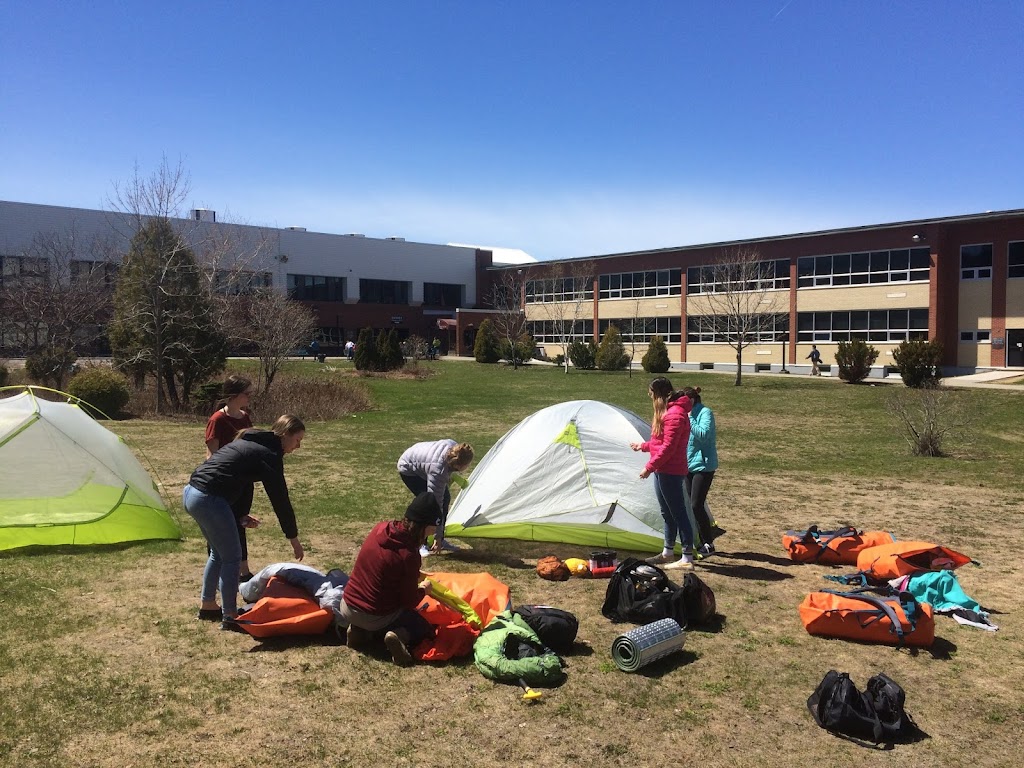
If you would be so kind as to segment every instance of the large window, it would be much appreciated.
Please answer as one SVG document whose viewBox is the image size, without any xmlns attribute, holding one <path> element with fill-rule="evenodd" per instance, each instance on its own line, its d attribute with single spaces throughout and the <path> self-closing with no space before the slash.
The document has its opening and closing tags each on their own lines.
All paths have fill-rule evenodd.
<svg viewBox="0 0 1024 768">
<path fill-rule="evenodd" d="M 1020 278 L 1024 277 L 1024 241 L 1018 241 L 1008 243 L 1008 278 Z"/>
<path fill-rule="evenodd" d="M 561 278 L 527 281 L 525 288 L 526 303 L 536 303 L 569 302 L 579 300 L 593 300 L 593 281 L 589 278 L 570 278 Z"/>
<path fill-rule="evenodd" d="M 925 308 L 864 310 L 825 312 L 798 312 L 798 327 L 797 340 L 801 342 L 836 342 L 857 339 L 872 342 L 901 342 L 907 340 L 928 340 L 928 311 L 926 307 Z"/>
<path fill-rule="evenodd" d="M 340 302 L 345 300 L 345 278 L 339 277 L 309 275 L 287 274 L 287 286 L 288 296 L 293 299 L 311 301 L 329 301 Z"/>
<path fill-rule="evenodd" d="M 661 336 L 664 343 L 681 343 L 681 319 L 676 315 L 666 317 L 653 317 L 606 319 L 599 321 L 599 333 L 602 338 L 610 325 L 614 325 L 618 328 L 624 343 L 648 343 L 654 335 Z"/>
<path fill-rule="evenodd" d="M 409 305 L 410 285 L 407 281 L 397 281 L 370 279 L 360 279 L 360 302 L 364 303 Z"/>
<path fill-rule="evenodd" d="M 692 267 L 687 270 L 687 293 L 691 295 L 697 294 L 723 292 L 727 290 L 781 290 L 790 288 L 790 260 L 780 260 L 764 261 L 753 264 L 720 264 Z M 742 286 L 735 284 L 738 279 L 745 280 L 746 284 Z"/>
<path fill-rule="evenodd" d="M 0 284 L 9 283 L 38 284 L 48 279 L 49 271 L 49 261 L 44 257 L 12 256 L 0 256 Z"/>
<path fill-rule="evenodd" d="M 214 274 L 214 290 L 219 293 L 229 295 L 250 294 L 272 287 L 272 276 L 270 272 L 235 271 L 225 270 L 217 270 Z"/>
<path fill-rule="evenodd" d="M 928 247 L 920 247 L 803 257 L 798 259 L 798 287 L 843 286 L 929 280 L 930 252 Z"/>
<path fill-rule="evenodd" d="M 729 319 L 724 316 L 704 315 L 687 317 L 687 343 L 725 343 L 736 338 L 736 333 L 729 328 Z M 788 333 L 789 321 L 789 316 L 785 313 L 778 313 L 764 318 L 754 340 L 758 342 L 770 342 L 781 341 L 783 334 Z"/>
<path fill-rule="evenodd" d="M 961 245 L 961 280 L 984 279 L 991 279 L 992 273 L 992 244 Z"/>
<path fill-rule="evenodd" d="M 547 320 L 531 321 L 526 325 L 537 343 L 556 344 L 562 343 L 563 339 L 589 341 L 593 339 L 593 320 L 575 320 L 570 330 L 569 321 Z"/>
<path fill-rule="evenodd" d="M 464 285 L 458 284 L 429 283 L 425 282 L 423 288 L 423 301 L 424 305 L 452 308 L 461 307 L 463 303 Z"/>
<path fill-rule="evenodd" d="M 666 269 L 653 271 L 633 272 L 599 275 L 599 299 L 633 298 L 667 296 L 681 296 L 681 269 Z"/>
<path fill-rule="evenodd" d="M 87 281 L 92 281 L 93 284 L 111 287 L 115 285 L 119 269 L 119 265 L 111 262 L 103 261 L 71 260 L 69 264 L 70 270 L 70 277 L 72 282 Z"/>
</svg>

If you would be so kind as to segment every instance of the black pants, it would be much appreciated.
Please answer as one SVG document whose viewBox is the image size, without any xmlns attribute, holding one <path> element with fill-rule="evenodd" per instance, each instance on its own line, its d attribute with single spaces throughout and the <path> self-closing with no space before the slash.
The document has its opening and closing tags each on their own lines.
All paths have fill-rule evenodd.
<svg viewBox="0 0 1024 768">
<path fill-rule="evenodd" d="M 409 475 L 400 473 L 400 476 L 407 487 L 415 496 L 428 491 L 427 480 L 416 475 Z M 446 486 L 444 491 L 441 514 L 441 523 L 436 533 L 436 537 L 442 541 L 444 538 L 444 530 L 447 516 L 451 501 L 451 497 L 450 488 Z"/>
<path fill-rule="evenodd" d="M 714 477 L 714 472 L 692 472 L 685 476 L 685 486 L 690 499 L 694 517 L 698 527 L 701 543 L 706 544 L 713 543 L 714 537 L 711 520 L 706 507 L 707 496 Z"/>
</svg>

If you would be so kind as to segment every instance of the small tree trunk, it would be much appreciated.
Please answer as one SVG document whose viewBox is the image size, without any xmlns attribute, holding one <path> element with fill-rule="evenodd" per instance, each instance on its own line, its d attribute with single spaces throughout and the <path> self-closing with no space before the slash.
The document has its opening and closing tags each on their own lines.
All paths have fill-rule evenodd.
<svg viewBox="0 0 1024 768">
<path fill-rule="evenodd" d="M 742 348 L 738 348 L 736 356 L 737 366 L 735 386 L 741 386 L 742 380 Z"/>
</svg>

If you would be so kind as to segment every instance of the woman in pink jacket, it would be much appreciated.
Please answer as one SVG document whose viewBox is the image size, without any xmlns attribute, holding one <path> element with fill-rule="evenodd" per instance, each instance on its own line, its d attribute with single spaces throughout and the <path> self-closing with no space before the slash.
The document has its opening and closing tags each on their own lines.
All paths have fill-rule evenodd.
<svg viewBox="0 0 1024 768">
<path fill-rule="evenodd" d="M 681 392 L 675 392 L 668 378 L 660 377 L 651 382 L 648 391 L 653 403 L 651 438 L 647 443 L 631 443 L 632 450 L 649 452 L 651 456 L 639 477 L 646 478 L 654 473 L 656 494 L 664 521 L 664 549 L 660 555 L 650 558 L 648 562 L 661 565 L 667 570 L 693 570 L 693 533 L 684 485 L 684 479 L 688 472 L 687 451 L 690 433 L 689 413 L 692 407 L 690 400 Z M 674 548 L 677 534 L 682 544 L 682 557 L 674 561 Z"/>
</svg>

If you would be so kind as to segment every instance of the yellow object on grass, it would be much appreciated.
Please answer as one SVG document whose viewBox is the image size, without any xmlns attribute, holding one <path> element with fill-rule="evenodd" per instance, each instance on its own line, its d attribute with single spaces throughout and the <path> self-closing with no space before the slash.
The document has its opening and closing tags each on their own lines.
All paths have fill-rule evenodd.
<svg viewBox="0 0 1024 768">
<path fill-rule="evenodd" d="M 573 575 L 582 577 L 591 575 L 590 573 L 588 561 L 580 558 L 570 558 L 563 561 Z"/>
</svg>

